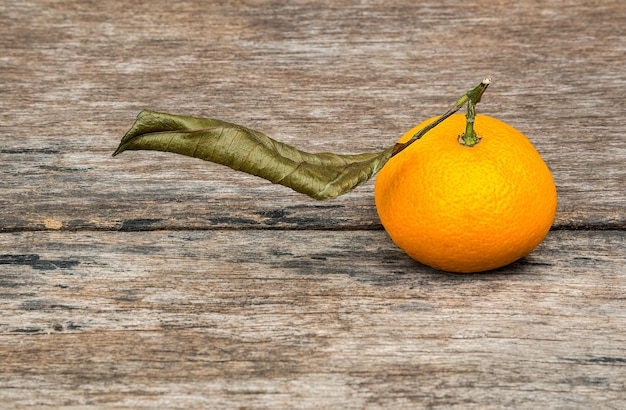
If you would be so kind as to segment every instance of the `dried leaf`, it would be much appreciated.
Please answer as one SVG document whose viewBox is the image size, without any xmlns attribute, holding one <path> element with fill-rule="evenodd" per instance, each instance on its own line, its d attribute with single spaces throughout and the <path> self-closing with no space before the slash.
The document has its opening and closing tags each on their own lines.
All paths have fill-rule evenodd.
<svg viewBox="0 0 626 410">
<path fill-rule="evenodd" d="M 348 192 L 360 184 L 370 179 L 392 156 L 393 146 L 381 152 L 350 155 L 341 155 L 330 153 L 311 154 L 277 141 L 257 131 L 221 120 L 183 116 L 144 110 L 138 116 L 133 126 L 122 139 L 119 146 L 113 155 L 117 155 L 126 150 L 156 150 L 176 153 L 225 165 L 231 168 L 264 178 L 274 183 L 281 184 L 319 200 L 330 199 Z"/>
<path fill-rule="evenodd" d="M 311 154 L 277 141 L 261 133 L 239 125 L 219 120 L 176 115 L 146 110 L 141 112 L 113 155 L 117 155 L 126 150 L 156 150 L 176 153 L 222 164 L 291 188 L 319 200 L 330 199 L 350 191 L 376 174 L 392 156 L 398 154 L 464 105 L 468 105 L 467 125 L 466 130 L 472 131 L 474 105 L 478 102 L 492 79 L 486 78 L 475 88 L 467 92 L 444 114 L 414 134 L 409 141 L 390 147 L 381 152 L 346 155 L 327 153 Z"/>
</svg>

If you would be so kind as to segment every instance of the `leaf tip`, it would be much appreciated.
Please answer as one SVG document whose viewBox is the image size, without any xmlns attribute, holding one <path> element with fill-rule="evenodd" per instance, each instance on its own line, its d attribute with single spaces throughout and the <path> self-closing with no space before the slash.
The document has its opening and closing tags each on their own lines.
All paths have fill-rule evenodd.
<svg viewBox="0 0 626 410">
<path fill-rule="evenodd" d="M 112 157 L 114 157 L 118 155 L 124 151 L 124 149 L 121 144 L 112 154 Z"/>
<path fill-rule="evenodd" d="M 126 150 L 127 143 L 137 136 L 142 133 L 142 128 L 146 122 L 145 118 L 159 113 L 153 111 L 144 109 L 137 114 L 135 121 L 130 129 L 126 133 L 122 138 L 119 145 L 117 149 L 113 152 L 112 157 L 114 157 L 120 154 Z"/>
</svg>

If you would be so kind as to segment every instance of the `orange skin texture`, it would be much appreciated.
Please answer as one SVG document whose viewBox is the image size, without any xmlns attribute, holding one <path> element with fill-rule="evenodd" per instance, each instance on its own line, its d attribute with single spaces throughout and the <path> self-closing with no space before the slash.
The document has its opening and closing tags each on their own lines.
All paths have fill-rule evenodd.
<svg viewBox="0 0 626 410">
<path fill-rule="evenodd" d="M 476 116 L 474 130 L 481 140 L 476 146 L 469 147 L 459 144 L 457 137 L 465 132 L 465 116 L 456 113 L 389 160 L 377 175 L 375 186 L 375 201 L 380 220 L 393 241 L 411 257 L 424 264 L 443 271 L 470 273 L 494 269 L 510 264 L 531 252 L 546 236 L 554 220 L 557 204 L 557 192 L 550 170 L 532 144 L 523 134 L 499 120 L 480 114 Z M 430 119 L 408 131 L 398 142 L 404 142 L 437 117 Z"/>
</svg>

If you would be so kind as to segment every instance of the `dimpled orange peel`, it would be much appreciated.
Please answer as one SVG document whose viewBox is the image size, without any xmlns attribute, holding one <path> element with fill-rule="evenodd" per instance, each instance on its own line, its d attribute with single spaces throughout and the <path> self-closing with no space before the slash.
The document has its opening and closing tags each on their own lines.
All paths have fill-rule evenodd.
<svg viewBox="0 0 626 410">
<path fill-rule="evenodd" d="M 391 239 L 413 259 L 439 270 L 464 273 L 486 271 L 507 265 L 530 253 L 546 236 L 554 220 L 557 202 L 556 188 L 550 171 L 533 145 L 523 134 L 505 123 L 489 116 L 475 114 L 474 105 L 480 98 L 468 101 L 468 115 L 453 114 L 407 145 L 417 132 L 437 119 L 428 120 L 409 131 L 398 141 L 399 150 L 378 173 L 375 185 L 375 201 L 380 220 Z"/>
</svg>

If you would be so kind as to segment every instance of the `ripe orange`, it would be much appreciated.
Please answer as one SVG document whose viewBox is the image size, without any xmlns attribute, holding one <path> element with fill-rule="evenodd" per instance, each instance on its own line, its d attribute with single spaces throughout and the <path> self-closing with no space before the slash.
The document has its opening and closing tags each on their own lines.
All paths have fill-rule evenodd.
<svg viewBox="0 0 626 410">
<path fill-rule="evenodd" d="M 557 202 L 556 188 L 550 171 L 532 144 L 523 134 L 499 120 L 483 115 L 476 115 L 474 129 L 482 140 L 473 147 L 461 145 L 457 139 L 465 130 L 465 116 L 456 113 L 389 160 L 378 174 L 375 186 L 375 201 L 380 220 L 393 241 L 410 256 L 420 262 L 440 270 L 455 272 L 476 272 L 494 269 L 511 263 L 531 252 L 546 236 L 554 220 Z M 408 131 L 398 142 L 407 141 L 433 118 Z"/>
</svg>

